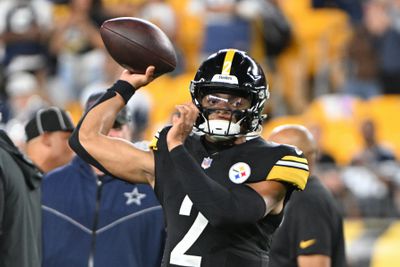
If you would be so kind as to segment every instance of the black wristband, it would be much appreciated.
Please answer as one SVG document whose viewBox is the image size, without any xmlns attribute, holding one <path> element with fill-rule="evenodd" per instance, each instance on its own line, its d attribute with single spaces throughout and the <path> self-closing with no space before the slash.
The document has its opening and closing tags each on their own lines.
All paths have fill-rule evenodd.
<svg viewBox="0 0 400 267">
<path fill-rule="evenodd" d="M 136 89 L 134 89 L 136 88 L 126 81 L 122 80 L 118 80 L 109 90 L 117 92 L 124 100 L 126 104 L 134 94 Z"/>
</svg>

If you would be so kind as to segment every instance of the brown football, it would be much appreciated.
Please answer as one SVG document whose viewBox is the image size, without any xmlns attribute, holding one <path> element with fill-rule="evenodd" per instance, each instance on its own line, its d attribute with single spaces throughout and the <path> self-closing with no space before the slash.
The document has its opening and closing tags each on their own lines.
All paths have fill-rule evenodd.
<svg viewBox="0 0 400 267">
<path fill-rule="evenodd" d="M 108 20 L 103 23 L 100 29 L 101 36 L 107 50 L 113 59 L 123 67 L 134 73 L 145 73 L 146 68 L 151 65 L 155 66 L 155 77 L 173 71 L 177 63 L 177 57 L 173 45 L 167 36 L 162 30 L 152 23 L 142 19 L 130 17 L 121 17 Z"/>
</svg>

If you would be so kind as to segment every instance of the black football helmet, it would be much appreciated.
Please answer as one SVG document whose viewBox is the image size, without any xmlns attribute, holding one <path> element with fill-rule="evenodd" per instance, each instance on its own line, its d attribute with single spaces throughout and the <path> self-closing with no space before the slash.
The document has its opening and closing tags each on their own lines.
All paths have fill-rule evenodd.
<svg viewBox="0 0 400 267">
<path fill-rule="evenodd" d="M 217 52 L 209 57 L 202 63 L 190 85 L 190 92 L 194 103 L 200 111 L 200 115 L 194 126 L 200 131 L 214 137 L 220 140 L 224 140 L 253 133 L 261 132 L 261 124 L 264 117 L 262 113 L 265 101 L 269 98 L 269 91 L 265 76 L 261 67 L 248 55 L 242 51 L 234 49 L 225 49 Z M 231 121 L 212 121 L 207 118 L 212 111 L 201 104 L 203 99 L 206 95 L 218 93 L 240 96 L 250 100 L 251 107 L 245 110 L 232 110 Z M 232 122 L 232 116 L 236 116 L 236 122 Z"/>
</svg>

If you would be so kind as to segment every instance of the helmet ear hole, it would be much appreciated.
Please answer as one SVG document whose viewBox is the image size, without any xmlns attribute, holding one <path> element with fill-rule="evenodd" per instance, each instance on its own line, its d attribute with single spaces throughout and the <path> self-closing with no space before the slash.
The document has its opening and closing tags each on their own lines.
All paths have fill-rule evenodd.
<svg viewBox="0 0 400 267">
<path fill-rule="evenodd" d="M 221 93 L 235 95 L 244 97 L 250 100 L 251 106 L 240 120 L 240 136 L 258 130 L 262 121 L 262 110 L 265 102 L 269 95 L 267 83 L 263 70 L 258 63 L 243 51 L 232 49 L 223 49 L 212 55 L 202 63 L 190 85 L 190 91 L 193 103 L 199 108 L 200 115 L 194 126 L 208 135 L 216 135 L 212 132 L 203 129 L 207 129 L 199 126 L 208 122 L 208 111 L 202 107 L 202 100 L 205 95 L 212 93 Z M 230 131 L 226 131 L 225 135 L 229 135 Z M 237 136 L 237 134 L 231 136 Z"/>
</svg>

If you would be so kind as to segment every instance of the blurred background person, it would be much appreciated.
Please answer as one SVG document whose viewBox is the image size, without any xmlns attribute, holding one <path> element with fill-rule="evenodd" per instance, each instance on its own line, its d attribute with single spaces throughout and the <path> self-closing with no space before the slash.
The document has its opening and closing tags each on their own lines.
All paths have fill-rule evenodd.
<svg viewBox="0 0 400 267">
<path fill-rule="evenodd" d="M 395 164 L 396 158 L 392 151 L 377 141 L 375 126 L 372 120 L 364 120 L 361 125 L 360 130 L 363 140 L 364 147 L 353 158 L 351 164 L 344 169 L 342 174 L 343 180 L 346 185 L 355 195 L 359 206 L 362 217 L 392 217 L 398 215 L 395 206 L 395 198 L 396 183 L 393 178 L 398 169 L 392 167 Z"/>
<path fill-rule="evenodd" d="M 109 18 L 104 9 L 100 0 L 72 0 L 68 2 L 68 8 L 66 14 L 57 18 L 50 40 L 50 53 L 56 60 L 55 74 L 52 87 L 58 88 L 54 95 L 57 105 L 66 107 L 77 99 L 83 87 L 97 80 L 104 75 L 103 66 L 105 62 L 105 56 L 104 46 L 99 32 L 99 28 L 104 21 Z"/>
<path fill-rule="evenodd" d="M 345 94 L 349 94 L 364 99 L 369 99 L 382 93 L 381 85 L 379 79 L 379 74 L 378 57 L 376 49 L 374 46 L 372 37 L 363 23 L 355 26 L 353 35 L 350 40 L 347 49 L 347 57 L 345 60 L 346 76 L 342 89 Z"/>
<path fill-rule="evenodd" d="M 5 103 L 8 109 L 2 118 L 5 130 L 9 133 L 12 140 L 19 148 L 23 149 L 26 139 L 24 129 L 25 125 L 38 110 L 48 107 L 49 103 L 42 97 L 40 85 L 36 76 L 28 72 L 17 72 L 10 75 L 6 80 L 5 89 L 7 96 Z"/>
<path fill-rule="evenodd" d="M 26 145 L 25 150 L 27 155 L 40 170 L 44 173 L 46 173 L 69 162 L 73 158 L 74 153 L 68 144 L 69 137 L 74 128 L 74 125 L 69 114 L 65 111 L 57 107 L 52 106 L 48 108 L 37 111 L 32 117 L 25 127 L 26 139 Z"/>
<path fill-rule="evenodd" d="M 65 112 L 55 107 L 47 109 L 41 109 L 48 104 L 38 95 L 39 82 L 33 74 L 26 72 L 15 72 L 8 78 L 6 89 L 10 97 L 10 116 L 5 127 L 12 135 L 13 139 L 18 141 L 18 147 L 24 151 L 25 155 L 20 152 L 5 132 L 1 131 L 0 145 L 2 153 L 0 180 L 0 266 L 41 266 L 42 255 L 41 222 L 41 215 L 40 204 L 41 200 L 40 189 L 42 174 L 69 161 L 73 153 L 68 144 L 68 138 L 74 127 L 72 121 Z M 26 127 L 24 132 L 24 123 L 27 123 Z M 35 117 L 29 121 L 31 115 Z"/>
<path fill-rule="evenodd" d="M 0 130 L 0 266 L 5 267 L 41 267 L 42 254 L 41 231 L 40 188 L 42 175 L 38 169 L 22 154 L 3 130 Z"/>
<path fill-rule="evenodd" d="M 393 152 L 388 148 L 378 142 L 376 135 L 376 127 L 373 121 L 369 120 L 366 120 L 362 122 L 360 129 L 364 144 L 364 148 L 359 153 L 355 155 L 352 161 L 355 162 L 361 162 L 366 165 L 373 165 L 377 163 L 382 163 L 386 161 L 395 161 L 396 158 Z"/>
<path fill-rule="evenodd" d="M 368 31 L 372 38 L 372 41 L 378 57 L 378 65 L 379 77 L 382 87 L 383 94 L 400 94 L 400 62 L 397 60 L 393 60 L 400 58 L 400 52 L 398 48 L 400 45 L 400 0 L 368 0 L 365 5 L 365 24 Z"/>
<path fill-rule="evenodd" d="M 310 131 L 302 125 L 282 125 L 273 130 L 268 140 L 276 143 L 293 145 L 302 151 L 307 159 L 310 172 L 310 177 L 303 192 L 292 192 L 292 198 L 284 212 L 284 220 L 274 235 L 271 248 L 270 261 L 270 267 L 298 266 L 302 267 L 319 266 L 324 267 L 329 266 L 338 267 L 342 267 L 346 266 L 345 246 L 343 228 L 343 218 L 332 195 L 314 175 L 314 170 L 318 151 L 316 143 Z"/>
<path fill-rule="evenodd" d="M 251 22 L 245 17 L 241 17 L 238 6 L 241 0 L 222 0 L 218 1 L 206 0 L 192 0 L 192 9 L 194 10 L 203 17 L 204 29 L 204 33 L 202 41 L 201 55 L 198 62 L 200 62 L 212 53 L 221 49 L 228 48 L 234 48 L 245 51 L 249 51 L 251 44 Z"/>
<path fill-rule="evenodd" d="M 144 140 L 144 133 L 149 125 L 150 113 L 153 107 L 153 100 L 148 92 L 144 91 L 139 91 L 131 98 L 127 104 L 127 109 L 131 118 L 128 122 L 131 134 L 130 141 L 139 141 Z M 82 110 L 85 106 L 90 96 L 97 93 L 104 93 L 107 88 L 111 87 L 117 77 L 119 77 L 120 73 L 123 69 L 109 56 L 107 56 L 104 67 L 104 75 L 96 80 L 90 83 L 81 90 L 79 98 L 80 109 L 75 113 L 75 116 L 81 116 Z M 77 121 L 80 118 L 76 118 Z"/>
<path fill-rule="evenodd" d="M 15 72 L 30 72 L 37 76 L 41 88 L 45 85 L 46 79 L 48 59 L 48 41 L 53 21 L 52 5 L 49 1 L 43 0 L 5 0 L 0 2 L 0 42 L 4 47 L 4 55 L 1 64 L 3 71 L 1 74 L 5 77 Z"/>
<path fill-rule="evenodd" d="M 117 267 L 121 266 L 153 267 L 160 266 L 165 238 L 164 221 L 161 208 L 151 187 L 143 184 L 131 184 L 113 177 L 108 176 L 76 156 L 69 164 L 47 174 L 44 179 L 42 187 L 43 195 L 42 201 L 43 217 L 43 232 L 44 252 L 43 267 L 52 266 L 63 267 L 78 266 Z M 131 136 L 128 111 L 125 107 L 118 115 L 108 136 L 124 138 L 129 141 Z M 86 109 L 90 107 L 102 93 L 96 93 L 87 98 Z M 139 148 L 146 149 L 143 143 L 138 143 Z"/>
</svg>

